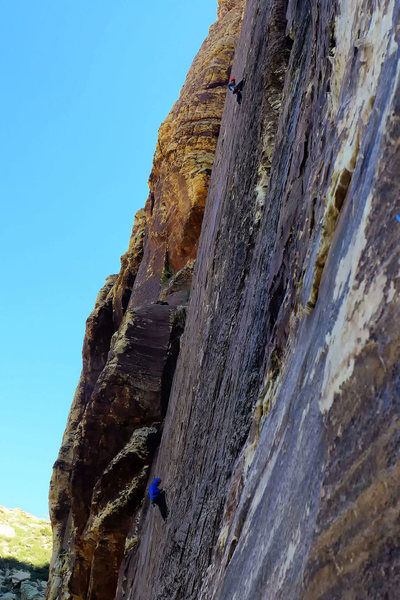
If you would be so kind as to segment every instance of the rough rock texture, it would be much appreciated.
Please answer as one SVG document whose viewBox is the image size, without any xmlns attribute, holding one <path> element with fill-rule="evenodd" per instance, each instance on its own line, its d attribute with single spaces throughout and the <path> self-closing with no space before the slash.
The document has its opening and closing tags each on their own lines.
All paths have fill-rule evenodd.
<svg viewBox="0 0 400 600">
<path fill-rule="evenodd" d="M 120 276 L 109 279 L 89 319 L 84 349 L 84 369 L 53 478 L 51 498 L 56 547 L 47 598 L 83 598 L 112 600 L 120 568 L 115 597 L 119 600 L 323 600 L 397 599 L 400 582 L 400 383 L 399 224 L 394 215 L 400 211 L 400 0 L 313 0 L 248 0 L 232 69 L 235 78 L 246 77 L 241 107 L 229 93 L 220 125 L 210 107 L 222 106 L 230 64 L 219 62 L 232 54 L 243 4 L 229 0 L 220 2 L 218 19 L 187 77 L 186 89 L 161 128 L 145 211 L 139 215 Z M 148 477 L 161 476 L 170 512 L 166 524 L 143 497 Z M 199 244 L 197 239 L 212 160 L 202 143 L 219 135 Z M 198 245 L 190 302 L 182 342 L 183 305 Z M 206 69 L 209 77 L 197 79 L 198 69 Z M 200 91 L 199 80 L 210 82 Z"/>
<path fill-rule="evenodd" d="M 137 213 L 128 250 L 121 260 L 121 273 L 109 277 L 98 296 L 94 310 L 88 319 L 83 349 L 83 369 L 73 402 L 59 455 L 54 467 L 50 490 L 50 511 L 53 528 L 54 549 L 46 598 L 109 600 L 115 596 L 118 572 L 126 548 L 135 544 L 132 536 L 126 539 L 134 518 L 135 511 L 143 501 L 151 460 L 160 439 L 162 421 L 165 416 L 183 329 L 198 240 L 233 55 L 243 14 L 243 0 L 227 1 L 221 0 L 218 15 L 189 72 L 179 98 L 161 127 L 149 183 L 150 195 L 145 208 Z"/>
<path fill-rule="evenodd" d="M 144 246 L 144 258 L 138 271 L 131 299 L 132 305 L 138 305 L 150 297 L 157 297 L 160 292 L 160 282 L 165 282 L 196 256 L 200 231 L 211 173 L 233 55 L 237 40 L 243 13 L 244 0 L 220 0 L 219 19 L 211 28 L 190 69 L 178 100 L 161 126 L 149 181 L 150 193 L 145 207 L 146 223 Z"/>
<path fill-rule="evenodd" d="M 47 581 L 33 580 L 29 579 L 30 574 L 23 571 L 12 569 L 8 569 L 4 570 L 0 569 L 0 600 L 42 600 L 44 596 L 44 592 Z"/>
<path fill-rule="evenodd" d="M 224 111 L 195 270 L 188 316 L 160 448 L 150 475 L 162 476 L 171 513 L 166 525 L 145 504 L 135 531 L 137 543 L 127 554 L 121 569 L 117 598 L 146 600 L 177 599 L 354 599 L 397 598 L 400 581 L 399 460 L 399 225 L 394 216 L 399 210 L 400 134 L 399 1 L 312 2 L 248 0 L 232 73 L 247 79 L 240 108 L 230 95 Z"/>
</svg>

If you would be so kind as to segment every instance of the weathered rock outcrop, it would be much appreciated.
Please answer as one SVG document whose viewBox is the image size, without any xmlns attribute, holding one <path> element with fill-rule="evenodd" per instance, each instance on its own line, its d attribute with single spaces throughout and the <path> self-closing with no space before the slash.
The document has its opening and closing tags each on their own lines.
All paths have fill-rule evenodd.
<svg viewBox="0 0 400 600">
<path fill-rule="evenodd" d="M 216 108 L 222 109 L 229 66 L 244 4 L 228 0 L 220 2 L 219 19 L 194 63 L 178 102 L 161 128 L 145 211 L 139 214 L 119 278 L 109 279 L 89 320 L 84 348 L 84 368 L 52 483 L 51 498 L 56 545 L 48 598 L 69 598 L 68 588 L 77 598 L 113 598 L 118 570 L 117 600 L 396 599 L 400 582 L 400 429 L 399 224 L 394 215 L 400 211 L 400 0 L 346 1 L 248 0 L 232 69 L 237 79 L 246 77 L 241 106 L 229 95 L 219 124 Z M 166 524 L 143 498 L 148 477 L 162 476 L 170 512 Z M 197 254 L 184 335 L 182 312 Z M 212 173 L 199 244 L 197 238 L 212 164 Z M 211 154 L 219 131 L 214 163 Z M 152 456 L 161 434 L 160 449 Z"/>
<path fill-rule="evenodd" d="M 123 557 L 126 539 L 137 507 L 142 503 L 150 464 L 160 438 L 160 426 L 165 415 L 182 333 L 201 224 L 233 55 L 243 14 L 243 0 L 229 1 L 221 0 L 218 15 L 189 72 L 179 98 L 161 127 L 149 182 L 150 194 L 144 210 L 137 212 L 127 253 L 121 259 L 121 273 L 109 277 L 98 296 L 93 313 L 88 317 L 83 350 L 83 369 L 70 413 L 59 456 L 55 464 L 50 489 L 50 510 L 53 527 L 54 547 L 47 598 L 85 598 L 110 600 L 115 594 L 118 571 Z"/>
<path fill-rule="evenodd" d="M 383 2 L 378 6 L 362 0 L 353 3 L 260 1 L 249 0 L 233 67 L 234 75 L 247 77 L 241 107 L 229 96 L 226 102 L 203 225 L 185 332 L 160 448 L 152 473 L 163 478 L 171 511 L 166 525 L 144 506 L 137 534 L 139 542 L 126 556 L 120 574 L 118 598 L 157 600 L 168 598 L 200 599 L 397 598 L 400 575 L 399 530 L 399 227 L 395 217 L 399 194 L 399 1 Z"/>
<path fill-rule="evenodd" d="M 211 26 L 209 34 L 192 64 L 179 98 L 160 128 L 152 170 L 149 180 L 150 193 L 145 207 L 146 223 L 144 246 L 144 258 L 138 270 L 131 298 L 132 305 L 139 305 L 150 297 L 157 298 L 160 292 L 160 283 L 166 282 L 196 256 L 200 231 L 211 173 L 233 55 L 237 40 L 243 13 L 244 0 L 221 0 L 217 22 Z"/>
</svg>

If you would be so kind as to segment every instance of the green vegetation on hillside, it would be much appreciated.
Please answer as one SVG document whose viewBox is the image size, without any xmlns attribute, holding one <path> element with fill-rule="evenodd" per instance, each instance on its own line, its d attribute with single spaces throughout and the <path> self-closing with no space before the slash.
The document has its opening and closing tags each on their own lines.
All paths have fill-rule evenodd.
<svg viewBox="0 0 400 600">
<path fill-rule="evenodd" d="M 38 519 L 18 509 L 11 510 L 0 506 L 0 569 L 7 568 L 29 570 L 33 578 L 47 579 L 52 547 L 51 525 L 43 519 Z"/>
</svg>

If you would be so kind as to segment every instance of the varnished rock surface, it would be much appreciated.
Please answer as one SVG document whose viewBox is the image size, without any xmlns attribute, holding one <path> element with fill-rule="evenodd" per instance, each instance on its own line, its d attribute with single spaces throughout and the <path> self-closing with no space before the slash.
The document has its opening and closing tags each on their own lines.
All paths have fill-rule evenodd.
<svg viewBox="0 0 400 600">
<path fill-rule="evenodd" d="M 169 396 L 184 318 L 184 311 L 197 243 L 194 235 L 211 164 L 201 138 L 215 139 L 219 128 L 204 106 L 222 104 L 222 72 L 228 75 L 229 28 L 240 21 L 241 4 L 232 0 L 219 1 L 219 19 L 206 46 L 212 49 L 215 29 L 221 25 L 223 62 L 198 57 L 186 84 L 201 103 L 202 118 L 190 105 L 182 105 L 186 88 L 161 129 L 150 182 L 151 194 L 144 213 L 139 214 L 120 276 L 109 279 L 90 318 L 84 348 L 84 368 L 52 482 L 51 500 L 56 546 L 47 598 L 112 598 L 118 570 L 117 600 L 356 600 L 397 600 L 400 585 L 399 328 L 399 210 L 400 56 L 400 0 L 337 1 L 248 0 L 232 72 L 237 79 L 246 78 L 241 107 L 229 93 L 222 120 L 195 269 L 188 316 L 172 388 Z M 166 525 L 145 497 L 146 479 L 161 476 L 171 511 Z M 198 64 L 210 65 L 209 77 L 197 78 Z M 176 142 L 186 139 L 186 159 Z M 181 198 L 183 204 L 166 204 L 166 198 Z M 152 456 L 162 430 L 162 440 L 153 463 Z M 162 297 L 167 304 L 150 304 Z"/>
<path fill-rule="evenodd" d="M 216 22 L 212 27 L 189 72 L 179 98 L 160 130 L 150 181 L 150 196 L 145 208 L 136 214 L 128 250 L 121 260 L 121 272 L 108 279 L 87 322 L 83 351 L 83 367 L 58 459 L 54 466 L 50 490 L 50 510 L 53 527 L 54 549 L 46 597 L 50 600 L 72 598 L 98 600 L 109 600 L 114 597 L 118 571 L 122 560 L 128 531 L 132 524 L 136 510 L 143 500 L 151 460 L 160 438 L 160 426 L 165 415 L 182 333 L 201 224 L 233 54 L 241 24 L 243 1 L 221 1 Z M 127 543 L 133 545 L 131 536 Z"/>
<path fill-rule="evenodd" d="M 160 291 L 160 281 L 176 273 L 196 256 L 200 231 L 226 94 L 226 88 L 242 18 L 244 0 L 227 1 L 223 0 L 220 4 L 218 20 L 211 27 L 208 36 L 202 45 L 189 71 L 177 101 L 160 128 L 152 170 L 149 180 L 150 194 L 145 207 L 146 217 L 146 231 L 144 245 L 144 258 L 141 264 L 131 299 L 133 305 L 140 305 L 144 298 L 157 298 Z"/>
<path fill-rule="evenodd" d="M 185 318 L 185 308 L 171 304 L 151 304 L 126 311 L 120 329 L 111 338 L 113 321 L 112 303 L 114 278 L 109 278 L 108 283 L 99 295 L 94 312 L 88 320 L 84 348 L 84 366 L 58 460 L 55 464 L 50 492 L 50 507 L 53 526 L 54 547 L 47 598 L 60 598 L 109 598 L 114 596 L 118 570 L 123 556 L 126 535 L 132 523 L 134 511 L 143 499 L 149 468 L 154 451 L 159 442 L 159 426 L 165 412 Z M 108 342 L 108 354 L 99 355 L 101 341 Z"/>
<path fill-rule="evenodd" d="M 171 513 L 166 525 L 145 504 L 135 531 L 139 542 L 128 552 L 120 572 L 117 598 L 208 600 L 347 599 L 397 599 L 400 582 L 399 373 L 399 225 L 394 216 L 399 211 L 400 55 L 400 1 L 296 2 L 249 0 L 233 66 L 233 75 L 247 78 L 241 108 L 228 96 L 223 117 L 201 237 L 186 327 L 161 444 L 152 473 L 163 478 Z"/>
</svg>

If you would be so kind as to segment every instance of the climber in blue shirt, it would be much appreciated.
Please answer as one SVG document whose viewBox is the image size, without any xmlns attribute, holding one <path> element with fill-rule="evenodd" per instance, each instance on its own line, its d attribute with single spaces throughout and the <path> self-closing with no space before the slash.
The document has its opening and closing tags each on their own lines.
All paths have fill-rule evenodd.
<svg viewBox="0 0 400 600">
<path fill-rule="evenodd" d="M 161 478 L 154 478 L 153 482 L 149 488 L 149 492 L 150 500 L 153 502 L 154 499 L 160 496 L 161 491 L 158 486 L 161 482 Z"/>
<path fill-rule="evenodd" d="M 155 478 L 149 488 L 149 494 L 150 500 L 153 506 L 157 505 L 159 507 L 161 515 L 164 521 L 165 521 L 168 515 L 168 510 L 166 502 L 165 491 L 159 489 L 159 485 L 161 482 L 161 478 Z"/>
</svg>

